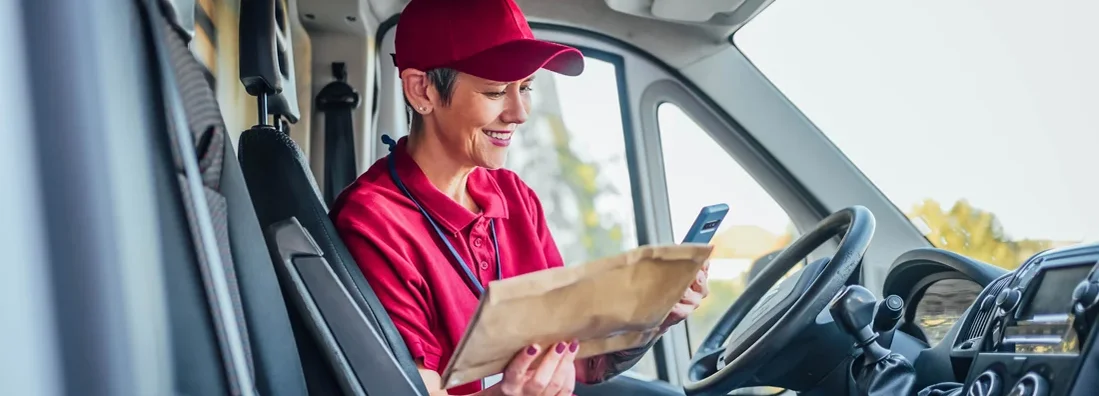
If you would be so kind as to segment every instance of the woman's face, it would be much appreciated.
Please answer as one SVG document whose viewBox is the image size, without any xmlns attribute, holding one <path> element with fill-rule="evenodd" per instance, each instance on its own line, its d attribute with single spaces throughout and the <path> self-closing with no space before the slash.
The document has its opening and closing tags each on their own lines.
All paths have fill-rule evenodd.
<svg viewBox="0 0 1099 396">
<path fill-rule="evenodd" d="M 508 147 L 519 125 L 527 120 L 531 105 L 530 93 L 533 76 L 515 82 L 495 82 L 463 73 L 458 73 L 449 105 L 434 106 L 429 122 L 433 122 L 439 137 L 455 158 L 468 160 L 470 165 L 491 169 L 504 167 Z M 432 92 L 434 99 L 438 99 L 438 92 Z"/>
</svg>

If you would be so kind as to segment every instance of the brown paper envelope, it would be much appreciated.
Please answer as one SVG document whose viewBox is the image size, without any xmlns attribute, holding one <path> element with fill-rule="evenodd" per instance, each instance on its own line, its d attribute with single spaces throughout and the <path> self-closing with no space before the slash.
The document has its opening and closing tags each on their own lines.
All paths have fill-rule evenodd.
<svg viewBox="0 0 1099 396">
<path fill-rule="evenodd" d="M 652 340 L 660 324 L 696 278 L 698 272 L 711 254 L 712 246 L 699 244 L 684 244 L 667 246 L 643 246 L 618 255 L 575 266 L 539 271 L 490 283 L 463 337 L 443 373 L 442 380 L 445 388 L 450 388 L 500 373 L 517 353 L 532 344 L 542 345 L 541 351 L 551 350 L 555 342 L 580 339 L 579 359 L 639 347 Z"/>
</svg>

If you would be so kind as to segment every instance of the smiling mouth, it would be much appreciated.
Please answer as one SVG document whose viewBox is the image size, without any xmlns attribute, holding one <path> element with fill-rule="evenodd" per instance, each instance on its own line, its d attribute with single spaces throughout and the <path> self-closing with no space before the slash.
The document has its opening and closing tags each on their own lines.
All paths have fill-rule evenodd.
<svg viewBox="0 0 1099 396">
<path fill-rule="evenodd" d="M 503 141 L 509 141 L 512 137 L 514 133 L 507 131 L 500 131 L 482 130 L 483 133 L 492 138 Z"/>
</svg>

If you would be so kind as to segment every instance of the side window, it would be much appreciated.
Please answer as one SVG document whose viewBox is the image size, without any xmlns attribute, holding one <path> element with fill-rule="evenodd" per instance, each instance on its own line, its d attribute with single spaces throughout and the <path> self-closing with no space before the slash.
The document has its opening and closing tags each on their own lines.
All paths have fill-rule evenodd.
<svg viewBox="0 0 1099 396">
<path fill-rule="evenodd" d="M 625 148 L 625 138 L 619 101 L 619 89 L 615 64 L 588 57 L 583 75 L 569 78 L 545 71 L 538 72 L 532 87 L 532 109 L 527 121 L 513 139 L 506 167 L 516 172 L 538 195 L 544 207 L 549 227 L 567 266 L 619 253 L 637 246 L 636 222 Z M 650 379 L 657 379 L 655 361 L 650 353 L 634 367 L 631 374 Z"/>
<path fill-rule="evenodd" d="M 538 195 L 543 205 L 551 231 L 567 266 L 615 254 L 637 246 L 636 227 L 628 166 L 626 162 L 624 134 L 615 65 L 604 61 L 587 57 L 584 74 L 576 77 L 567 77 L 539 70 L 532 86 L 532 108 L 527 122 L 514 137 L 506 166 L 517 173 Z"/>
<path fill-rule="evenodd" d="M 723 313 L 739 296 L 754 273 L 762 268 L 776 252 L 788 245 L 796 235 L 796 231 L 788 215 L 770 195 L 705 131 L 677 105 L 666 102 L 659 105 L 657 114 L 672 220 L 673 234 L 677 242 L 682 239 L 702 207 L 722 202 L 730 206 L 729 213 L 711 243 L 715 248 L 710 264 L 710 295 L 687 321 L 688 336 L 693 354 Z"/>
</svg>

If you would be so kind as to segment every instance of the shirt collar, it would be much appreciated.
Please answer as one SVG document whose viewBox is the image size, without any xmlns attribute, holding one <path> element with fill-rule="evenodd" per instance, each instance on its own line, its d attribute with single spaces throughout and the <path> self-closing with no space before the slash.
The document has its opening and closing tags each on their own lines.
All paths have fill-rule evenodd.
<svg viewBox="0 0 1099 396">
<path fill-rule="evenodd" d="M 407 152 L 407 136 L 399 139 L 396 146 L 391 152 L 394 158 L 397 173 L 406 188 L 440 226 L 454 234 L 467 227 L 481 216 L 489 218 L 508 218 L 508 212 L 502 191 L 490 173 L 485 169 L 478 167 L 473 170 L 467 179 L 467 189 L 473 200 L 482 210 L 482 214 L 476 214 L 467 209 L 432 185 L 420 167 Z"/>
</svg>

